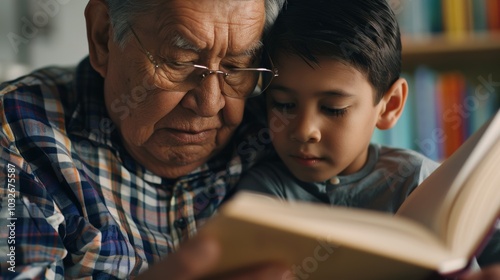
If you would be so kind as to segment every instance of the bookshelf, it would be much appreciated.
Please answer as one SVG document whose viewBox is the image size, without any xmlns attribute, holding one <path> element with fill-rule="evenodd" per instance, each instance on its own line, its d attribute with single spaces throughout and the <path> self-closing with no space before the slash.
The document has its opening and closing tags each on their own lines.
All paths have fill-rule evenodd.
<svg viewBox="0 0 500 280">
<path fill-rule="evenodd" d="M 445 70 L 454 68 L 464 70 L 471 66 L 480 67 L 496 67 L 497 70 L 500 66 L 500 31 L 495 31 L 490 33 L 470 34 L 462 39 L 458 40 L 451 39 L 444 34 L 435 34 L 431 36 L 423 37 L 419 37 L 403 36 L 403 66 L 404 70 L 411 70 L 420 65 L 425 64 L 436 68 Z"/>
<path fill-rule="evenodd" d="M 403 76 L 409 81 L 409 97 L 402 117 L 393 129 L 385 131 L 376 131 L 372 141 L 386 145 L 417 150 L 439 162 L 445 159 L 500 108 L 500 0 L 405 0 L 389 1 L 397 15 L 402 34 L 403 48 Z"/>
</svg>

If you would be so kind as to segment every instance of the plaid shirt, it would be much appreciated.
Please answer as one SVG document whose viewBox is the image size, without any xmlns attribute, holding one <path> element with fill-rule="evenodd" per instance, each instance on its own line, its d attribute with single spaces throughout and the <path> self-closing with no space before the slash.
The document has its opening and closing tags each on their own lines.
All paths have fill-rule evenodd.
<svg viewBox="0 0 500 280">
<path fill-rule="evenodd" d="M 214 213 L 223 200 L 229 196 L 242 171 L 252 165 L 262 146 L 257 144 L 255 138 L 244 138 L 239 131 L 228 147 L 215 158 L 184 177 L 173 180 L 158 177 L 135 162 L 122 146 L 118 133 L 107 115 L 103 100 L 103 80 L 91 67 L 87 57 L 76 69 L 46 68 L 14 81 L 3 84 L 0 88 L 0 154 L 0 270 L 5 278 L 53 279 L 90 277 L 103 278 L 126 278 L 136 275 L 178 248 L 182 241 L 196 234 L 196 228 Z M 250 126 L 246 114 L 243 127 Z"/>
</svg>

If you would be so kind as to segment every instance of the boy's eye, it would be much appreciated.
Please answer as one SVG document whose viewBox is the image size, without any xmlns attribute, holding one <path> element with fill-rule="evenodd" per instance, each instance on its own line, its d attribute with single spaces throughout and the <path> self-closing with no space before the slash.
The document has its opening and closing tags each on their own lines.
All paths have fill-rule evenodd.
<svg viewBox="0 0 500 280">
<path fill-rule="evenodd" d="M 276 108 L 276 109 L 284 111 L 285 110 L 290 110 L 294 108 L 295 106 L 295 104 L 291 102 L 279 102 L 275 100 L 273 100 L 272 103 L 272 107 Z"/>
<path fill-rule="evenodd" d="M 336 108 L 332 108 L 323 106 L 322 109 L 326 114 L 331 116 L 338 117 L 342 117 L 347 113 L 348 107 L 342 108 L 340 109 Z"/>
</svg>

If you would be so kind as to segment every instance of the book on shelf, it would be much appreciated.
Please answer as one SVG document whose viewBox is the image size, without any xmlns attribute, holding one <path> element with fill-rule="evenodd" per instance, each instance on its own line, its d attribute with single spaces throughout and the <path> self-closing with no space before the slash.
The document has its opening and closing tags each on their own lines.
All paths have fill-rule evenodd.
<svg viewBox="0 0 500 280">
<path fill-rule="evenodd" d="M 215 280 L 219 274 L 262 263 L 279 262 L 290 266 L 289 275 L 284 275 L 284 279 L 427 279 L 438 276 L 443 277 L 456 276 L 466 271 L 474 256 L 478 254 L 491 234 L 500 211 L 500 193 L 498 189 L 500 178 L 500 111 L 473 135 L 450 157 L 441 164 L 404 202 L 395 215 L 380 212 L 301 202 L 283 202 L 263 195 L 241 192 L 221 207 L 219 212 L 200 229 L 199 234 L 216 238 L 221 246 L 221 258 L 212 272 Z M 155 273 L 162 273 L 160 268 Z"/>
<path fill-rule="evenodd" d="M 469 10 L 466 9 L 466 0 L 455 1 L 457 0 L 443 0 L 443 19 L 444 33 L 452 40 L 457 40 L 462 39 L 471 31 L 467 29 L 467 19 Z"/>
<path fill-rule="evenodd" d="M 437 89 L 438 72 L 423 66 L 420 66 L 415 70 L 414 85 L 415 93 L 415 108 L 417 120 L 417 124 L 416 128 L 417 132 L 416 143 L 420 152 L 434 160 L 439 160 L 441 151 L 440 142 L 441 135 L 438 129 L 438 113 L 435 105 L 436 103 Z"/>
<path fill-rule="evenodd" d="M 487 88 L 483 84 L 475 87 L 469 85 L 467 93 L 467 97 L 468 102 L 463 102 L 469 107 L 473 109 L 468 116 L 470 121 L 467 130 L 467 135 L 471 135 L 475 131 L 490 118 L 494 112 L 500 108 L 500 92 L 494 90 L 494 88 Z"/>
<path fill-rule="evenodd" d="M 448 72 L 438 76 L 437 86 L 439 87 L 438 94 L 436 101 L 436 107 L 438 119 L 438 128 L 442 131 L 442 135 L 440 143 L 441 149 L 440 158 L 448 158 L 456 150 L 457 150 L 467 137 L 466 135 L 468 123 L 465 114 L 467 110 L 464 107 L 464 100 L 466 100 L 466 94 L 467 90 L 465 76 L 458 72 Z"/>
<path fill-rule="evenodd" d="M 441 161 L 447 158 L 463 141 L 500 108 L 500 93 L 497 86 L 493 91 L 488 85 L 488 94 L 477 93 L 477 87 L 485 84 L 477 79 L 485 73 L 492 73 L 496 77 L 497 71 L 494 67 L 499 50 L 500 22 L 500 0 L 403 0 L 399 1 L 391 1 L 399 23 L 403 37 L 403 71 L 409 72 L 414 76 L 415 112 L 413 116 L 413 138 L 411 144 L 394 137 L 393 131 L 375 131 L 373 142 L 391 146 L 415 149 L 434 160 Z M 453 103 L 439 101 L 452 98 Z M 457 71 L 462 72 L 462 77 L 456 74 Z M 448 112 L 446 121 L 443 112 Z"/>
<path fill-rule="evenodd" d="M 485 77 L 480 75 L 474 79 L 456 71 L 438 71 L 425 66 L 418 66 L 412 74 L 402 72 L 401 76 L 407 79 L 409 84 L 408 98 L 402 115 L 393 129 L 381 131 L 376 129 L 372 138 L 372 142 L 395 147 L 417 150 L 433 160 L 440 161 L 448 157 L 473 133 L 479 129 L 481 125 L 491 118 L 500 107 L 500 93 L 497 88 L 488 84 L 488 80 L 493 81 L 493 76 Z"/>
<path fill-rule="evenodd" d="M 461 40 L 467 38 L 467 35 L 474 33 L 496 32 L 500 31 L 500 0 L 420 0 L 416 1 L 412 0 L 401 0 L 396 7 L 395 11 L 402 33 L 407 36 L 414 37 L 428 37 L 437 34 L 443 34 L 451 40 Z"/>
<path fill-rule="evenodd" d="M 472 10 L 473 16 L 472 14 L 473 22 L 473 28 L 474 32 L 482 33 L 488 30 L 488 20 L 486 15 L 487 15 L 486 1 L 482 0 L 476 1 L 478 0 L 474 0 L 473 2 L 472 0 Z"/>
<path fill-rule="evenodd" d="M 436 28 L 432 24 L 437 22 L 435 10 L 431 10 L 430 7 L 434 1 L 432 0 L 418 0 L 420 1 L 403 0 L 402 2 L 398 2 L 398 10 L 395 11 L 400 27 L 402 33 L 414 37 L 427 37 L 433 32 L 431 31 Z M 439 23 L 441 20 L 439 17 Z"/>
<path fill-rule="evenodd" d="M 496 31 L 500 31 L 500 0 L 484 0 L 488 2 L 486 3 L 487 7 L 487 13 L 488 29 L 491 30 Z"/>
</svg>

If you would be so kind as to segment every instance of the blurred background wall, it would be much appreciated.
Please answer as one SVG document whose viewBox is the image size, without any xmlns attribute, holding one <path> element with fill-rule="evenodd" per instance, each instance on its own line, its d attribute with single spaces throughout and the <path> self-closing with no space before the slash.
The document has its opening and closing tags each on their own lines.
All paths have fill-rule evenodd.
<svg viewBox="0 0 500 280">
<path fill-rule="evenodd" d="M 88 53 L 84 16 L 84 9 L 89 0 L 0 0 L 0 82 L 13 78 L 37 68 L 49 65 L 74 65 Z"/>
</svg>

